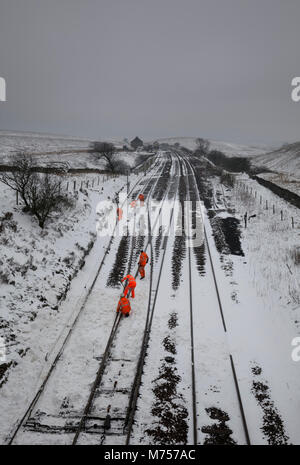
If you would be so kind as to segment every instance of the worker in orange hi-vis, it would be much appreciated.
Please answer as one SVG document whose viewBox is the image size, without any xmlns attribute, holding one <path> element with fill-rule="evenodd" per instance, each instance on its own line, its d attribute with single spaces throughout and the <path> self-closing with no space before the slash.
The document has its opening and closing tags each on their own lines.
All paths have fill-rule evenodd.
<svg viewBox="0 0 300 465">
<path fill-rule="evenodd" d="M 119 222 L 121 220 L 122 220 L 123 215 L 123 211 L 121 207 L 118 207 L 117 210 L 117 214 Z"/>
<path fill-rule="evenodd" d="M 131 275 L 129 274 L 126 276 L 121 280 L 122 282 L 126 280 L 127 282 L 127 284 L 124 291 L 124 296 L 126 297 L 130 289 L 132 298 L 135 298 L 135 293 L 136 281 L 134 277 Z"/>
<path fill-rule="evenodd" d="M 136 207 L 136 200 L 133 200 L 130 204 L 131 207 L 134 208 Z"/>
<path fill-rule="evenodd" d="M 139 194 L 139 197 L 138 197 L 140 201 L 141 206 L 145 205 L 144 204 L 144 194 L 140 193 L 142 194 Z"/>
<path fill-rule="evenodd" d="M 125 317 L 128 317 L 130 313 L 131 309 L 130 303 L 128 298 L 125 296 L 121 296 L 121 297 L 118 303 L 117 309 L 117 313 L 121 312 Z"/>
<path fill-rule="evenodd" d="M 145 267 L 148 262 L 149 258 L 145 251 L 141 251 L 139 261 L 139 266 L 138 270 L 140 274 L 142 280 L 143 279 L 145 278 Z"/>
</svg>

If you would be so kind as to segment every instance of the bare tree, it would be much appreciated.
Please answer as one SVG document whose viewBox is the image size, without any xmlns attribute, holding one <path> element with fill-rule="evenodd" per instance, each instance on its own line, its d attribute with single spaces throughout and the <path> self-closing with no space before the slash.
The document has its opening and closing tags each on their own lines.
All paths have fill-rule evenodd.
<svg viewBox="0 0 300 465">
<path fill-rule="evenodd" d="M 34 171 L 34 164 L 31 156 L 23 153 L 13 156 L 13 171 L 0 174 L 0 181 L 19 193 L 25 205 L 27 211 L 30 211 L 37 219 L 40 227 L 44 228 L 45 222 L 53 211 L 59 210 L 63 207 L 71 206 L 72 203 L 68 197 L 61 195 L 60 190 L 60 181 L 48 174 L 40 175 Z"/>
<path fill-rule="evenodd" d="M 33 161 L 32 157 L 28 154 L 24 153 L 17 153 L 12 159 L 13 171 L 9 172 L 5 172 L 0 175 L 0 181 L 19 193 L 23 201 L 28 208 L 27 192 L 28 186 L 33 175 Z"/>
<path fill-rule="evenodd" d="M 200 156 L 205 156 L 208 154 L 210 146 L 210 142 L 206 139 L 201 138 L 197 138 L 196 140 L 196 144 L 197 146 L 195 151 L 194 152 L 195 155 Z"/>
<path fill-rule="evenodd" d="M 55 177 L 47 174 L 41 176 L 35 173 L 33 174 L 27 189 L 27 197 L 31 212 L 38 220 L 39 226 L 43 229 L 47 219 L 48 219 L 53 211 L 60 211 L 64 208 L 72 206 L 72 201 L 66 196 L 61 194 L 60 189 L 60 181 L 55 179 Z"/>
<path fill-rule="evenodd" d="M 109 169 L 113 174 L 116 170 L 116 162 L 117 162 L 115 154 L 116 150 L 113 144 L 112 143 L 104 142 L 98 142 L 96 141 L 91 144 L 91 150 L 99 155 L 99 158 L 104 158 L 108 165 Z"/>
</svg>

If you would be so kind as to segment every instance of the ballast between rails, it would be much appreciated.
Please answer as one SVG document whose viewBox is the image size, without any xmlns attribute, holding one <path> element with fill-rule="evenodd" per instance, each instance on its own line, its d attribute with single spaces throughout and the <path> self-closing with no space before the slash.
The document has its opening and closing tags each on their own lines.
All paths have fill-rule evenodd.
<svg viewBox="0 0 300 465">
<path fill-rule="evenodd" d="M 243 405 L 241 393 L 237 376 L 233 358 L 229 350 L 229 356 L 231 369 L 237 396 L 244 432 L 247 445 L 251 445 L 251 442 L 247 422 Z M 211 254 L 210 247 L 204 221 L 203 215 L 201 210 L 202 221 L 204 232 L 204 238 L 208 253 L 210 263 L 213 275 L 215 289 L 219 306 L 220 316 L 222 320 L 224 331 L 228 339 L 228 334 L 225 319 L 218 285 L 214 265 Z M 195 173 L 193 165 L 191 164 L 189 160 L 185 160 L 186 165 L 189 167 L 191 174 L 193 178 L 195 187 L 199 201 L 201 200 L 199 190 L 195 178 Z M 229 340 L 228 345 L 229 347 Z"/>
<path fill-rule="evenodd" d="M 75 435 L 72 442 L 72 445 L 76 445 L 85 424 L 87 417 L 92 406 L 96 391 L 101 382 L 104 371 L 110 354 L 111 346 L 117 331 L 121 318 L 121 313 L 116 315 L 109 338 L 108 339 L 106 347 L 101 360 L 101 363 L 97 372 L 96 377 L 94 382 L 87 402 L 84 411 L 82 415 L 78 426 L 77 426 Z M 144 186 L 141 192 L 145 192 L 145 191 L 152 181 L 153 177 L 149 181 L 146 186 Z M 151 194 L 157 184 L 154 183 L 150 190 Z M 147 200 L 147 204 L 149 205 L 150 194 Z M 135 277 L 136 277 L 138 272 L 137 270 Z"/>
<path fill-rule="evenodd" d="M 126 423 L 127 434 L 126 445 L 130 445 L 130 438 L 132 430 L 139 392 L 143 372 L 143 368 L 145 363 L 146 353 L 150 337 L 153 318 L 159 287 L 163 267 L 169 234 L 166 235 L 167 238 L 160 266 L 158 278 L 156 285 L 154 298 L 152 297 L 153 279 L 153 266 L 151 264 L 150 279 L 150 289 L 148 303 L 147 316 L 145 325 L 143 341 L 142 344 L 135 378 L 132 391 L 131 400 L 129 405 L 125 423 Z M 169 223 L 169 230 L 172 223 L 176 195 L 174 195 L 174 200 Z M 148 215 L 149 231 L 152 231 L 155 225 L 151 226 L 151 220 L 149 214 Z M 152 233 L 149 238 L 151 250 L 151 254 L 153 257 Z M 179 183 L 177 181 L 176 191 L 177 193 Z M 177 156 L 178 163 L 180 164 L 179 158 Z M 150 262 L 153 264 L 153 258 Z M 166 191 L 165 198 L 167 193 Z"/>
<path fill-rule="evenodd" d="M 190 324 L 191 346 L 191 357 L 192 379 L 192 394 L 193 426 L 193 440 L 195 446 L 198 442 L 197 417 L 196 390 L 195 369 L 194 343 L 193 311 L 192 290 L 192 282 L 191 259 L 191 248 L 189 243 L 188 245 L 189 283 L 189 293 L 190 315 Z M 189 180 L 187 175 L 187 200 L 190 201 L 190 185 Z M 187 216 L 187 229 L 189 235 L 190 229 L 190 217 L 188 211 Z M 186 175 L 188 172 L 184 159 L 183 161 L 186 171 Z M 191 240 L 188 236 L 187 241 Z"/>
<path fill-rule="evenodd" d="M 72 445 L 77 445 L 79 437 L 82 432 L 87 418 L 92 407 L 94 398 L 98 387 L 101 383 L 102 379 L 110 354 L 112 344 L 122 317 L 119 313 L 115 318 L 111 332 L 104 352 L 102 358 L 97 374 L 90 393 L 89 398 L 73 439 Z M 147 250 L 148 246 L 152 247 L 151 223 L 150 218 L 149 207 L 152 193 L 157 185 L 158 180 L 151 188 L 147 201 L 148 209 L 149 238 L 144 250 Z M 127 409 L 127 413 L 124 425 L 124 431 L 131 417 L 129 413 L 135 410 L 130 407 L 135 400 L 135 396 L 132 392 L 129 399 L 129 404 Z M 153 228 L 154 227 L 159 218 L 163 203 L 168 193 L 168 189 L 166 189 L 159 211 L 154 222 Z M 151 261 L 150 290 L 149 296 L 151 296 L 153 270 L 153 259 Z M 104 423 L 104 430 L 102 436 L 102 443 L 105 439 L 106 421 Z M 142 191 L 146 190 L 150 183 L 152 182 L 152 177 Z M 146 326 L 149 319 L 149 310 L 148 308 L 146 320 Z M 110 424 L 111 418 L 107 415 L 107 423 Z M 135 383 L 133 383 L 133 392 L 135 389 Z M 135 274 L 135 278 L 138 273 L 138 269 Z M 153 251 L 150 252 L 153 257 Z M 139 361 L 137 367 L 139 368 Z M 143 345 L 141 349 L 143 349 Z"/>
</svg>

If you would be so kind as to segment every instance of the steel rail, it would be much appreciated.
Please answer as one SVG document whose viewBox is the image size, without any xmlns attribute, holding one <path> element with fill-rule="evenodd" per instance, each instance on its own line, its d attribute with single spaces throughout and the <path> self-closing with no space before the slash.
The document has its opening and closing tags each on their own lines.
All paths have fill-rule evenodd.
<svg viewBox="0 0 300 465">
<path fill-rule="evenodd" d="M 73 439 L 72 444 L 73 445 L 77 444 L 79 436 L 81 433 L 85 424 L 86 419 L 91 409 L 96 391 L 101 382 L 105 368 L 109 359 L 110 351 L 112 343 L 117 332 L 118 327 L 121 320 L 121 313 L 116 316 L 103 356 L 101 360 L 101 363 L 97 372 L 96 377 L 94 382 L 86 405 L 82 416 L 78 426 L 77 427 L 75 435 Z M 158 181 L 152 185 L 149 196 L 147 200 L 148 208 L 148 216 L 149 214 L 149 206 L 152 192 L 155 188 L 157 184 Z M 146 186 L 141 191 L 144 192 L 152 181 L 152 176 Z M 137 269 L 135 276 L 136 277 L 138 273 Z M 158 214 L 157 218 L 160 216 Z M 105 435 L 105 430 L 103 435 Z M 119 316 L 118 320 L 117 316 Z M 130 290 L 129 293 L 130 296 Z"/>
<path fill-rule="evenodd" d="M 229 356 L 232 373 L 237 396 L 245 437 L 247 445 L 251 445 L 250 435 L 243 404 L 238 380 L 234 363 L 233 358 L 229 349 Z M 206 229 L 204 222 L 203 216 L 201 211 L 206 246 L 209 254 L 209 258 L 213 276 L 218 302 L 221 317 L 223 325 L 224 331 L 227 336 L 228 347 L 229 347 L 227 327 L 226 326 L 222 304 L 221 302 L 219 289 L 214 268 L 214 264 L 212 258 L 211 252 Z M 191 171 L 199 200 L 200 200 L 200 195 L 199 190 L 197 184 L 195 180 L 195 174 L 194 167 L 187 159 L 186 161 Z"/>
</svg>

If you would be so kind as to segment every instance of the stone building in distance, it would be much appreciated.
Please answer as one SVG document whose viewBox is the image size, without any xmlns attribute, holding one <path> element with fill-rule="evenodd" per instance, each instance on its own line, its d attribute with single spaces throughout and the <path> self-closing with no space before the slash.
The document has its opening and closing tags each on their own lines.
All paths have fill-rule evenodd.
<svg viewBox="0 0 300 465">
<path fill-rule="evenodd" d="M 143 142 L 139 137 L 135 137 L 130 143 L 131 147 L 135 150 L 139 149 L 138 148 L 143 146 Z"/>
</svg>

